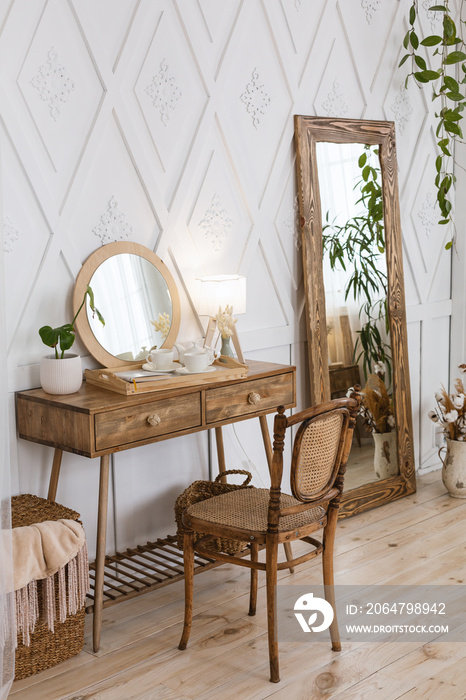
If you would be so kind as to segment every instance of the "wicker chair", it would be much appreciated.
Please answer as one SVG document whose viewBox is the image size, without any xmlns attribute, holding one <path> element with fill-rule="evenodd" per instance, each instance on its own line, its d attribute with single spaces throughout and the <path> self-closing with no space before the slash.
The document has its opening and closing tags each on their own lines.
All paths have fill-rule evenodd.
<svg viewBox="0 0 466 700">
<path fill-rule="evenodd" d="M 300 564 L 319 554 L 323 554 L 323 577 L 327 598 L 335 611 L 333 587 L 333 548 L 340 500 L 343 489 L 343 480 L 358 408 L 358 400 L 342 398 L 305 410 L 287 418 L 284 414 L 285 408 L 279 406 L 274 425 L 274 447 L 270 489 L 239 489 L 192 505 L 183 512 L 183 523 L 186 529 L 184 537 L 185 605 L 184 627 L 178 649 L 186 649 L 191 629 L 193 602 L 194 551 L 231 563 L 249 567 L 251 571 L 250 604 L 249 615 L 255 615 L 257 592 L 257 570 L 266 570 L 269 651 L 271 682 L 279 682 L 278 646 L 275 636 L 275 588 L 277 580 L 277 570 Z M 204 545 L 213 537 L 226 537 L 250 542 L 250 558 L 241 558 L 204 550 Z M 281 494 L 284 440 L 286 428 L 300 424 L 295 436 L 291 468 L 291 495 Z M 278 545 L 298 539 L 304 540 L 313 546 L 312 550 L 290 562 L 279 563 L 277 555 Z M 341 646 L 336 615 L 330 627 L 332 649 L 340 652 Z M 266 562 L 258 561 L 259 547 L 266 545 Z M 323 528 L 322 541 L 312 538 L 310 534 Z M 207 534 L 194 544 L 194 531 Z"/>
</svg>

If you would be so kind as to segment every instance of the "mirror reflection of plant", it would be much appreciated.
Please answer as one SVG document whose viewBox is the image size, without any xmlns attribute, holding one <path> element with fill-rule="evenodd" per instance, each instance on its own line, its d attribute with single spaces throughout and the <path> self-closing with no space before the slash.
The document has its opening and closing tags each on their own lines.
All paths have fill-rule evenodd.
<svg viewBox="0 0 466 700">
<path fill-rule="evenodd" d="M 412 78 L 420 88 L 431 82 L 433 91 L 432 98 L 441 107 L 434 113 L 437 120 L 436 134 L 439 153 L 436 160 L 435 186 L 437 190 L 437 202 L 441 215 L 439 224 L 446 225 L 452 222 L 452 204 L 450 191 L 457 180 L 453 171 L 454 163 L 454 150 L 456 142 L 463 142 L 463 135 L 460 123 L 463 117 L 462 113 L 466 106 L 465 84 L 466 80 L 466 46 L 463 36 L 463 21 L 464 1 L 460 5 L 460 30 L 455 24 L 450 8 L 450 0 L 445 0 L 429 8 L 429 12 L 442 13 L 442 35 L 431 34 L 420 40 L 417 29 L 418 21 L 418 1 L 413 0 L 409 13 L 409 23 L 410 27 L 403 40 L 403 47 L 408 52 L 402 56 L 399 68 L 411 58 L 411 70 L 405 79 L 405 88 Z M 427 53 L 422 56 L 421 51 L 432 49 L 430 59 Z M 453 244 L 450 240 L 445 247 L 449 249 Z M 424 56 L 429 58 L 430 69 Z"/>
<path fill-rule="evenodd" d="M 354 391 L 361 399 L 359 414 L 363 419 L 364 424 L 369 428 L 371 432 L 380 433 L 392 432 L 395 428 L 395 422 L 392 399 L 388 392 L 384 382 L 382 378 L 376 374 L 370 374 L 367 380 L 365 388 L 361 390 L 358 386 L 349 388 L 346 396 L 351 396 Z"/>
<path fill-rule="evenodd" d="M 387 326 L 388 318 L 386 304 L 386 298 L 373 304 L 367 303 L 362 306 L 360 312 L 360 317 L 364 314 L 368 320 L 362 324 L 361 329 L 356 331 L 357 337 L 354 349 L 354 357 L 357 364 L 362 360 L 363 366 L 363 370 L 365 378 L 369 376 L 378 363 L 382 363 L 387 369 L 387 383 L 389 387 L 391 383 L 391 362 L 390 345 L 386 343 L 381 334 L 379 328 L 381 321 L 385 326 L 386 333 L 388 330 Z"/>
<path fill-rule="evenodd" d="M 362 205 L 364 211 L 351 218 L 343 224 L 336 224 L 336 217 L 330 224 L 328 211 L 323 229 L 323 252 L 328 255 L 331 269 L 335 270 L 339 265 L 346 273 L 351 265 L 350 274 L 345 286 L 345 301 L 351 295 L 355 301 L 362 301 L 359 313 L 360 318 L 364 316 L 366 320 L 359 331 L 354 350 L 354 356 L 356 363 L 362 359 L 365 379 L 370 374 L 375 363 L 382 362 L 387 365 L 388 375 L 391 381 L 391 364 L 390 347 L 383 339 L 379 328 L 382 324 L 388 334 L 387 294 L 388 290 L 387 274 L 379 267 L 380 256 L 385 253 L 382 188 L 380 168 L 372 165 L 370 161 L 372 154 L 378 156 L 378 149 L 366 145 L 358 161 L 358 165 L 361 169 L 361 177 L 353 187 L 361 194 L 355 203 Z"/>
</svg>

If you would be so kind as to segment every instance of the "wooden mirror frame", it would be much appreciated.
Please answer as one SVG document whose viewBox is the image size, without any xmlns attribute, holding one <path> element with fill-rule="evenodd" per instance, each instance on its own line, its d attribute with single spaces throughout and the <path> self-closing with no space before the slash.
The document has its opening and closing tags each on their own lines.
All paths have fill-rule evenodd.
<svg viewBox="0 0 466 700">
<path fill-rule="evenodd" d="M 160 272 L 166 283 L 169 291 L 172 303 L 172 321 L 169 333 L 162 346 L 171 348 L 176 340 L 180 324 L 181 311 L 179 294 L 174 280 L 166 265 L 154 252 L 142 245 L 131 242 L 115 242 L 103 246 L 90 255 L 83 265 L 76 279 L 73 297 L 73 315 L 76 313 L 82 301 L 87 286 L 98 267 L 109 258 L 121 254 L 131 254 L 139 256 L 150 262 Z M 108 352 L 98 341 L 93 333 L 88 320 L 87 314 L 84 309 L 78 316 L 75 322 L 75 328 L 80 338 L 93 357 L 105 367 L 127 366 L 128 368 L 137 365 L 137 361 L 126 361 L 116 357 Z"/>
<path fill-rule="evenodd" d="M 388 286 L 388 308 L 393 370 L 393 395 L 395 408 L 399 475 L 359 486 L 343 494 L 340 509 L 340 518 L 353 515 L 416 492 L 411 405 L 407 343 L 406 315 L 403 276 L 401 229 L 398 192 L 395 130 L 393 122 L 326 118 L 295 115 L 296 163 L 306 305 L 306 318 L 311 401 L 313 405 L 330 399 L 325 294 L 323 271 L 322 217 L 316 151 L 316 144 L 320 142 L 341 143 L 357 143 L 364 145 L 378 146 L 381 171 Z"/>
</svg>

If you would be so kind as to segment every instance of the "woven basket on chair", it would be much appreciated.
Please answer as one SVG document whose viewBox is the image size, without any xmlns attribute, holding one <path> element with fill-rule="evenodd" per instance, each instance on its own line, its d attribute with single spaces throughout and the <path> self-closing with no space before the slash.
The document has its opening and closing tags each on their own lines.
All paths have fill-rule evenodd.
<svg viewBox="0 0 466 700">
<path fill-rule="evenodd" d="M 23 645 L 21 633 L 18 635 L 15 656 L 15 680 L 19 680 L 52 667 L 79 653 L 83 647 L 85 607 L 81 608 L 76 614 L 68 616 L 65 622 L 60 623 L 57 616 L 54 633 L 50 631 L 47 624 L 42 618 L 42 596 L 38 595 L 39 616 L 29 646 Z M 51 501 L 27 493 L 11 498 L 12 520 L 12 527 L 28 526 L 37 523 L 67 519 L 79 521 L 80 515 L 76 512 Z M 58 581 L 55 582 L 56 599 L 55 603 L 58 611 Z"/>
<path fill-rule="evenodd" d="M 209 481 L 201 480 L 193 482 L 177 499 L 175 503 L 175 517 L 177 525 L 177 542 L 179 549 L 183 550 L 183 538 L 185 529 L 182 523 L 182 515 L 184 510 L 195 503 L 232 491 L 245 488 L 255 488 L 248 485 L 253 476 L 248 471 L 242 470 L 227 470 L 219 474 L 214 481 Z M 205 549 L 230 554 L 235 554 L 245 549 L 248 543 L 224 538 L 217 538 L 205 544 Z M 241 485 L 223 483 L 219 480 L 228 474 L 242 474 L 246 476 L 245 481 Z M 205 535 L 195 532 L 194 541 L 196 541 Z"/>
</svg>

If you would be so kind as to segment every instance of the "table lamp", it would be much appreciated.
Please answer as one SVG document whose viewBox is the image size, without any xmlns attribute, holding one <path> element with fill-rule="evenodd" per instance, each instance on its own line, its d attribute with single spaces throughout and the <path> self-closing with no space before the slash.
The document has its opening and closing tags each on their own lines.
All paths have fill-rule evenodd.
<svg viewBox="0 0 466 700">
<path fill-rule="evenodd" d="M 220 308 L 224 309 L 227 305 L 233 307 L 233 315 L 242 314 L 246 312 L 246 277 L 237 275 L 216 275 L 199 278 L 200 284 L 200 293 L 197 308 L 200 316 L 208 316 L 209 320 L 206 332 L 205 345 L 210 347 L 217 327 L 216 316 Z M 238 360 L 244 364 L 244 361 L 235 326 L 231 338 Z"/>
</svg>

